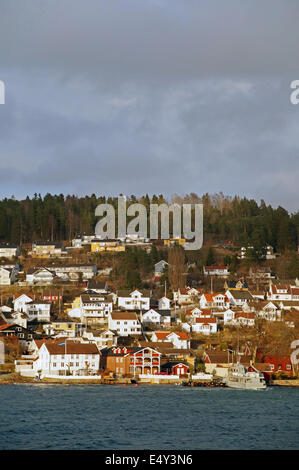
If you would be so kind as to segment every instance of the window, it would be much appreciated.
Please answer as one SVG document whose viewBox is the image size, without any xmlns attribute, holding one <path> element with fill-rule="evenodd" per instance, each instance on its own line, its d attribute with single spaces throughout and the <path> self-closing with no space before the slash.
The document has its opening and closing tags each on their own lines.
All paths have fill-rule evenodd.
<svg viewBox="0 0 299 470">
<path fill-rule="evenodd" d="M 286 370 L 291 370 L 291 368 L 292 368 L 290 364 L 287 364 L 286 366 Z"/>
</svg>

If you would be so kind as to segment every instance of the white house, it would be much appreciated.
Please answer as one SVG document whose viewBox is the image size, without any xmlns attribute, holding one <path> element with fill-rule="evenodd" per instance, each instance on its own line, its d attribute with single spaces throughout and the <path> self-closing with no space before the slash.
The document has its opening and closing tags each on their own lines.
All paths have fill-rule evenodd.
<svg viewBox="0 0 299 470">
<path fill-rule="evenodd" d="M 91 332 L 84 332 L 82 336 L 84 340 L 85 339 L 89 341 L 88 342 L 96 344 L 99 350 L 103 348 L 107 348 L 111 347 L 116 346 L 117 342 L 117 337 L 114 332 L 113 332 L 109 330 L 105 330 L 96 336 Z"/>
<path fill-rule="evenodd" d="M 270 301 L 260 309 L 256 311 L 256 316 L 259 318 L 265 319 L 269 321 L 279 321 L 281 318 L 281 311 L 279 307 L 274 303 Z"/>
<path fill-rule="evenodd" d="M 29 322 L 34 320 L 39 321 L 50 321 L 50 314 L 51 304 L 52 303 L 43 301 L 37 300 L 35 301 L 31 301 L 30 303 L 26 303 L 24 306 L 24 312 L 27 314 Z"/>
<path fill-rule="evenodd" d="M 200 307 L 204 309 L 205 308 L 217 307 L 218 308 L 228 308 L 229 306 L 229 300 L 226 294 L 219 293 L 213 294 L 207 293 L 205 293 L 201 295 L 199 303 L 200 303 Z"/>
<path fill-rule="evenodd" d="M 50 265 L 45 268 L 55 272 L 55 275 L 66 281 L 78 281 L 82 276 L 82 280 L 88 280 L 93 278 L 97 273 L 97 266 L 94 264 L 65 264 L 61 265 Z"/>
<path fill-rule="evenodd" d="M 26 312 L 25 306 L 29 303 L 33 301 L 33 299 L 25 294 L 22 294 L 16 298 L 13 302 L 15 312 L 16 311 Z"/>
<path fill-rule="evenodd" d="M 113 308 L 113 302 L 111 296 L 103 294 L 82 294 L 80 297 L 81 321 L 87 321 L 87 320 L 91 323 L 104 322 L 108 318 L 108 314 L 112 312 Z"/>
<path fill-rule="evenodd" d="M 233 321 L 234 320 L 235 312 L 233 310 L 229 309 L 228 309 L 223 312 L 223 321 L 224 325 Z"/>
<path fill-rule="evenodd" d="M 185 314 L 187 322 L 188 321 L 193 318 L 199 317 L 200 316 L 205 315 L 205 311 L 209 316 L 211 314 L 211 310 L 209 309 L 201 309 L 197 307 L 196 307 L 192 309 L 186 309 Z"/>
<path fill-rule="evenodd" d="M 132 292 L 128 291 L 120 291 L 117 293 L 118 305 L 119 308 L 123 308 L 127 310 L 150 310 L 150 295 L 142 291 L 136 289 Z"/>
<path fill-rule="evenodd" d="M 292 300 L 292 293 L 291 286 L 287 284 L 271 284 L 269 289 L 269 293 L 268 298 L 270 300 L 277 301 Z"/>
<path fill-rule="evenodd" d="M 158 306 L 159 310 L 170 310 L 171 305 L 170 301 L 171 300 L 166 297 L 165 296 L 161 298 L 160 298 L 158 302 Z"/>
<path fill-rule="evenodd" d="M 1 266 L 0 269 L 0 285 L 11 285 L 15 282 L 16 278 L 16 273 L 14 269 L 9 268 L 5 268 Z"/>
<path fill-rule="evenodd" d="M 227 290 L 226 293 L 225 293 L 229 301 L 231 306 L 238 306 L 236 307 L 242 306 L 247 303 L 253 301 L 254 299 L 250 292 L 246 290 L 242 291 L 243 290 Z"/>
<path fill-rule="evenodd" d="M 161 277 L 165 269 L 168 265 L 168 263 L 166 261 L 162 260 L 158 262 L 154 265 L 154 271 L 155 277 Z"/>
<path fill-rule="evenodd" d="M 11 259 L 11 258 L 19 256 L 21 252 L 20 247 L 21 246 L 10 244 L 0 244 L 0 258 L 6 258 Z"/>
<path fill-rule="evenodd" d="M 297 287 L 291 286 L 292 301 L 299 301 L 299 288 Z"/>
<path fill-rule="evenodd" d="M 154 342 L 171 342 L 176 349 L 189 349 L 190 347 L 190 338 L 191 340 L 190 334 L 189 334 L 185 332 L 172 332 L 156 331 L 152 334 L 151 341 Z"/>
<path fill-rule="evenodd" d="M 25 313 L 21 312 L 17 312 L 13 311 L 9 312 L 3 312 L 3 310 L 1 314 L 0 312 L 0 318 L 2 314 L 2 316 L 6 321 L 9 324 L 15 324 L 20 326 L 24 328 L 25 329 L 27 329 L 27 325 L 28 317 Z"/>
<path fill-rule="evenodd" d="M 45 285 L 52 284 L 55 274 L 55 273 L 46 268 L 42 267 L 37 269 L 35 268 L 31 268 L 27 270 L 26 275 L 26 282 L 29 284 L 38 284 Z"/>
<path fill-rule="evenodd" d="M 192 325 L 192 332 L 197 333 L 201 333 L 207 335 L 217 333 L 217 322 L 216 318 L 212 317 L 209 317 L 201 318 L 200 317 L 195 319 L 195 323 L 193 324 Z"/>
<path fill-rule="evenodd" d="M 142 316 L 141 321 L 142 325 L 147 326 L 151 325 L 160 326 L 161 322 L 161 315 L 156 310 L 152 309 L 150 309 L 142 314 Z"/>
<path fill-rule="evenodd" d="M 112 312 L 108 314 L 108 329 L 116 333 L 120 336 L 137 335 L 141 335 L 141 326 L 137 318 L 136 313 L 132 312 Z"/>
<path fill-rule="evenodd" d="M 32 249 L 30 253 L 28 253 L 38 257 L 60 257 L 62 254 L 64 248 L 62 244 L 63 243 L 57 242 L 36 241 L 38 242 L 32 243 Z"/>
<path fill-rule="evenodd" d="M 255 313 L 253 312 L 236 312 L 234 318 L 235 319 L 231 322 L 235 325 L 250 327 L 254 326 L 255 322 Z"/>
<path fill-rule="evenodd" d="M 99 370 L 100 362 L 100 353 L 96 345 L 91 343 L 81 343 L 65 339 L 60 342 L 45 342 L 39 350 L 39 356 L 37 360 L 33 362 L 33 368 L 38 373 L 53 375 L 97 375 Z"/>
<path fill-rule="evenodd" d="M 181 349 L 189 349 L 190 347 L 191 338 L 189 334 L 184 332 L 172 332 L 167 336 L 167 341 L 171 341 L 174 347 L 174 348 Z"/>
<path fill-rule="evenodd" d="M 201 294 L 199 293 L 201 292 L 194 288 L 179 288 L 178 291 L 174 291 L 173 293 L 173 297 L 174 301 L 178 303 L 180 305 L 185 305 L 194 303 L 198 298 Z"/>
<path fill-rule="evenodd" d="M 203 268 L 203 272 L 206 277 L 208 275 L 213 276 L 225 277 L 229 276 L 229 271 L 227 266 L 222 265 L 216 266 L 217 265 L 213 266 L 204 266 Z"/>
</svg>

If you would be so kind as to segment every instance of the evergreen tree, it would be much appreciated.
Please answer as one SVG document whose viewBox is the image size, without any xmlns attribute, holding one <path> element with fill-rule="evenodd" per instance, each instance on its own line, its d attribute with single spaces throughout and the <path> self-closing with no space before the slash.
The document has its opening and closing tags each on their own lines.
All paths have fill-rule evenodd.
<svg viewBox="0 0 299 470">
<path fill-rule="evenodd" d="M 211 266 L 215 264 L 214 252 L 212 247 L 210 247 L 208 251 L 208 252 L 206 260 L 206 266 Z"/>
</svg>

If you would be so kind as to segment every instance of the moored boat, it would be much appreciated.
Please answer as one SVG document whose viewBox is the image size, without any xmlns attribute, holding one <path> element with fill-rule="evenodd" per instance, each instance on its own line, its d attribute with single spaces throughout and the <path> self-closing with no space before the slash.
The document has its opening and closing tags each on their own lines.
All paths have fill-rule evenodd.
<svg viewBox="0 0 299 470">
<path fill-rule="evenodd" d="M 267 387 L 264 376 L 261 372 L 257 371 L 249 372 L 246 367 L 238 363 L 238 364 L 231 366 L 228 370 L 228 375 L 225 379 L 225 384 L 226 382 L 227 387 L 241 389 L 249 389 L 251 390 L 266 389 Z"/>
</svg>

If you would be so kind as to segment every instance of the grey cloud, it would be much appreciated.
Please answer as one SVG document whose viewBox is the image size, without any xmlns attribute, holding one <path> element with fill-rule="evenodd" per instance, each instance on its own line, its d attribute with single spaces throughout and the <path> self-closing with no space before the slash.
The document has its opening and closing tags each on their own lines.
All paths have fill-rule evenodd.
<svg viewBox="0 0 299 470">
<path fill-rule="evenodd" d="M 290 104 L 290 82 L 297 77 L 299 30 L 297 23 L 299 6 L 297 1 L 289 0 L 286 5 L 277 0 L 252 1 L 247 3 L 237 1 L 161 0 L 142 2 L 135 0 L 98 1 L 94 0 L 27 0 L 26 7 L 19 0 L 11 0 L 1 5 L 0 28 L 0 52 L 1 78 L 6 82 L 7 102 L 0 107 L 0 169 L 1 193 L 4 197 L 13 193 L 20 197 L 38 192 L 129 194 L 158 193 L 222 192 L 266 199 L 270 203 L 284 205 L 291 210 L 298 210 L 298 193 L 296 181 L 299 169 L 297 127 L 299 108 Z"/>
</svg>

